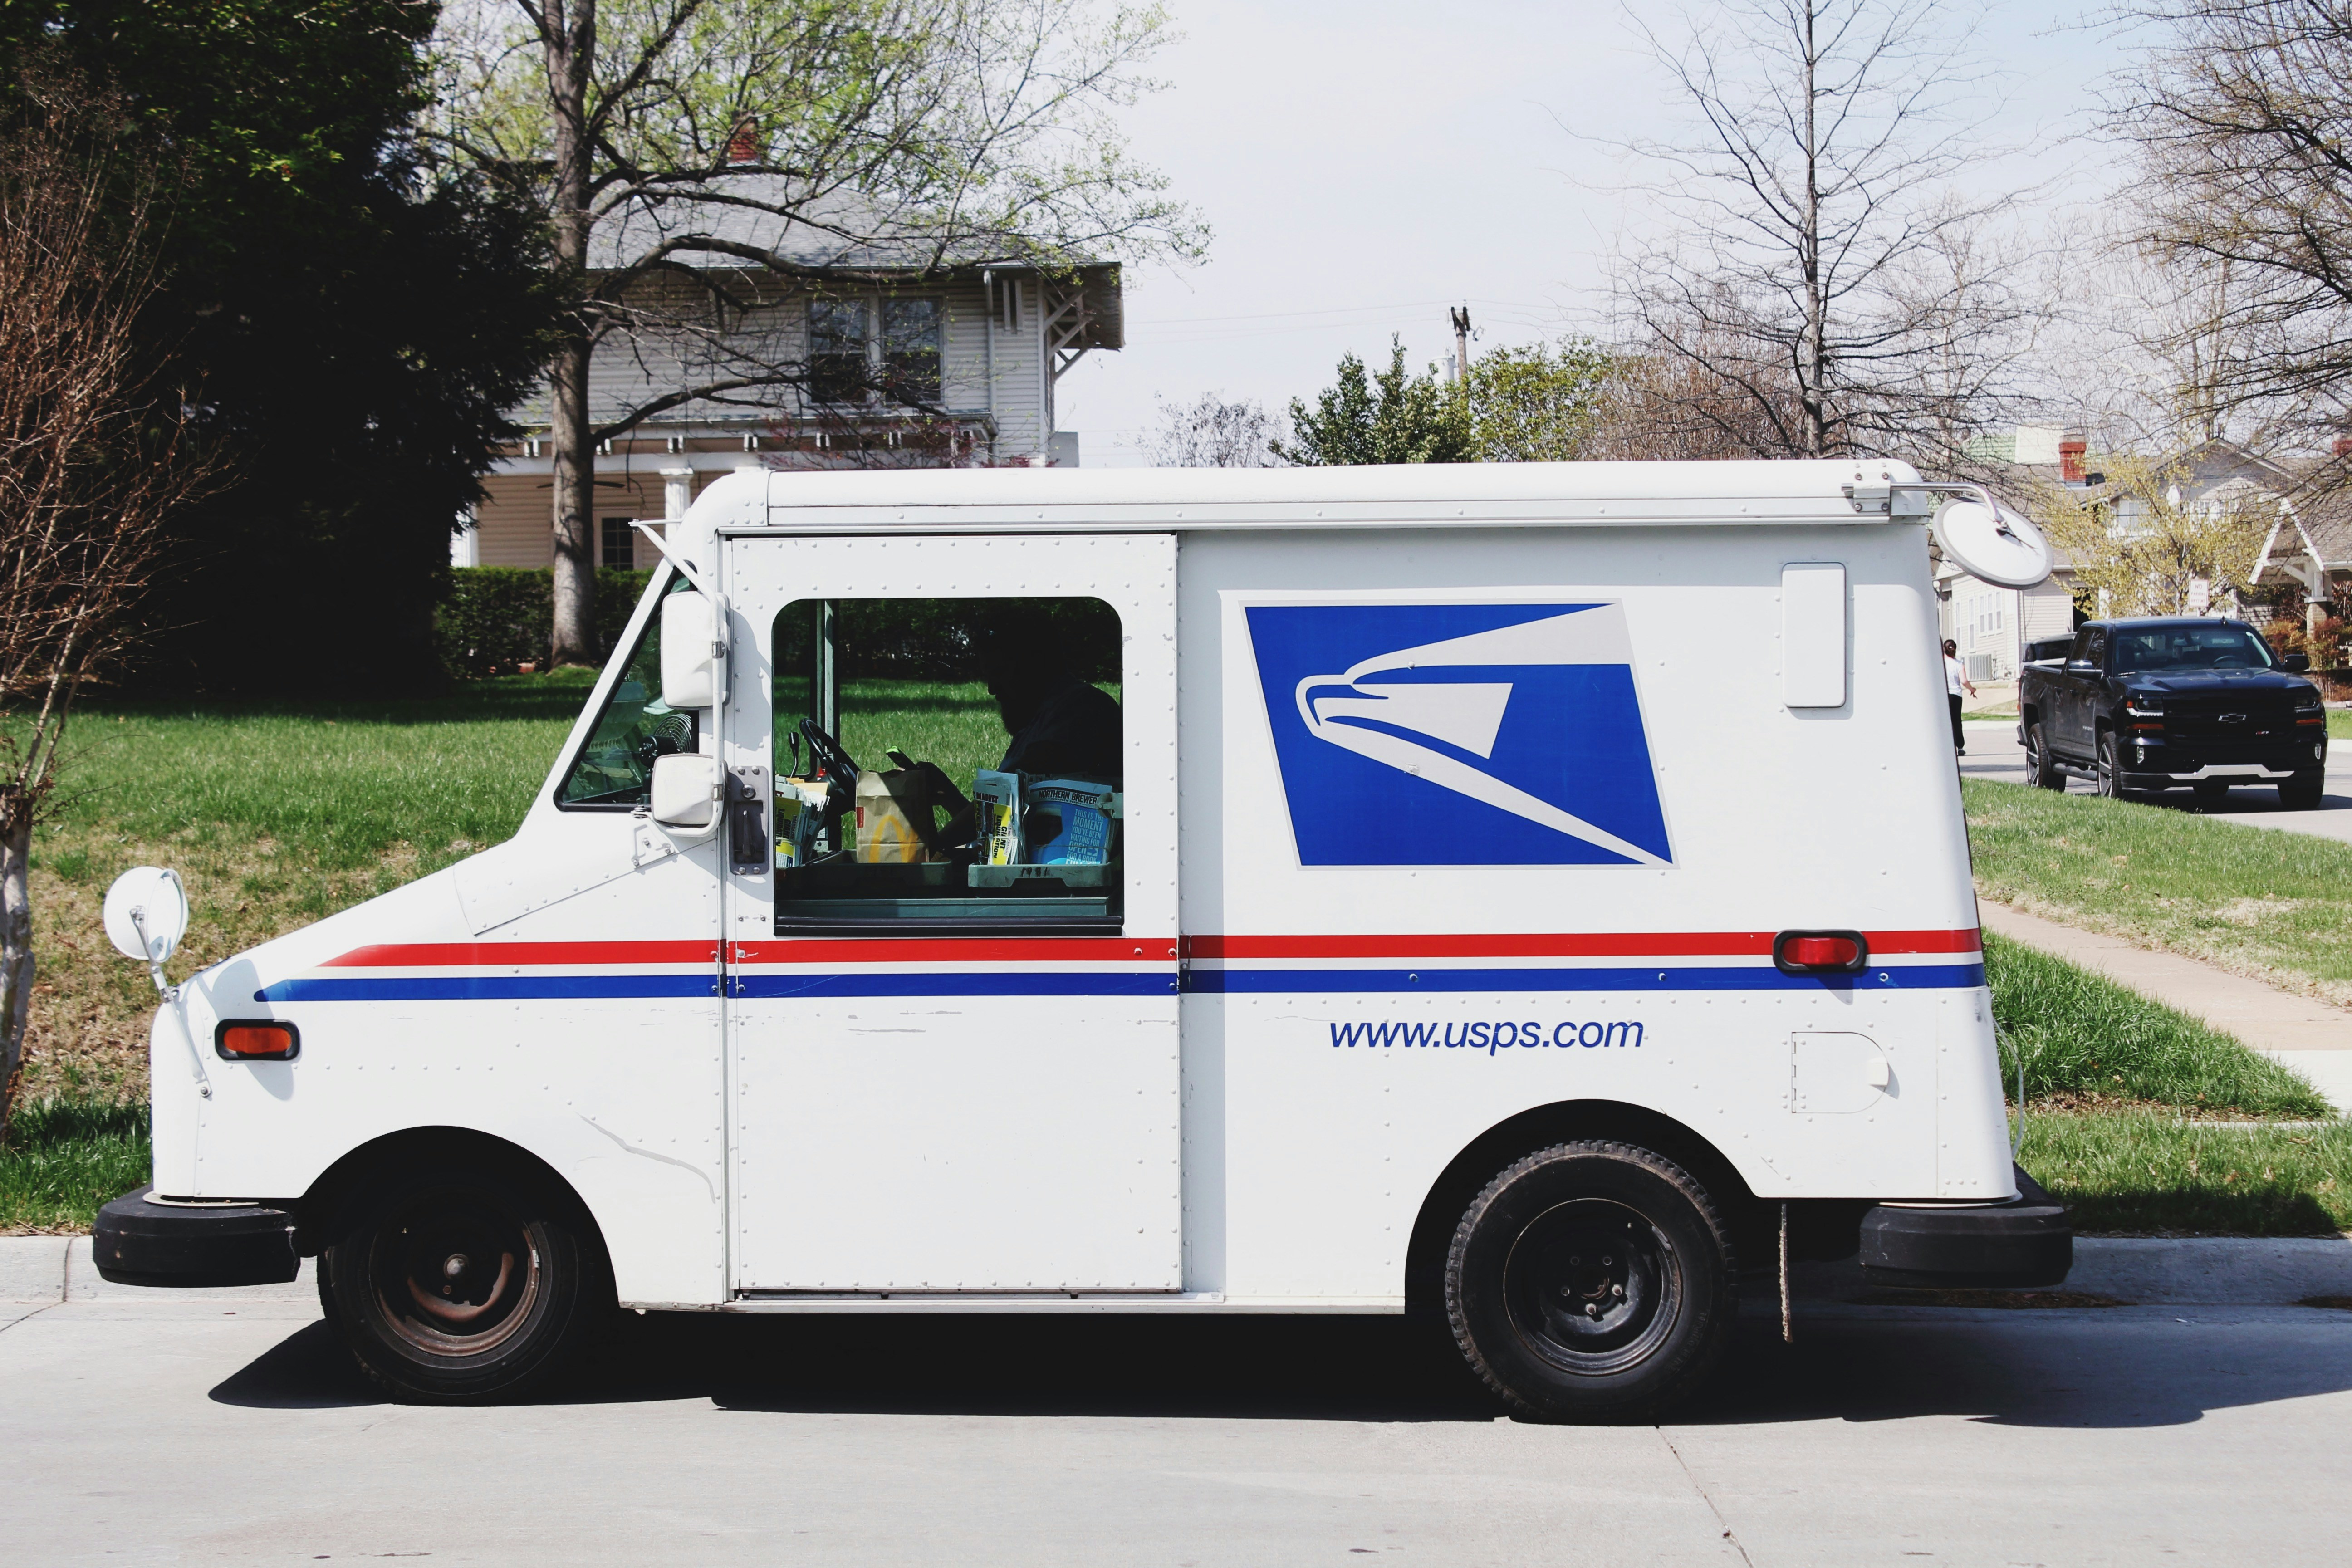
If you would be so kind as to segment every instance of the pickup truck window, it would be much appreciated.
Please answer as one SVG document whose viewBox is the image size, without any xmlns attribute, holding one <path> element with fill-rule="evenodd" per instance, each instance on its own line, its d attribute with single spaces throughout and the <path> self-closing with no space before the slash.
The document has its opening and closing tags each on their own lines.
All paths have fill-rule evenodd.
<svg viewBox="0 0 2352 1568">
<path fill-rule="evenodd" d="M 2114 672 L 2270 668 L 2275 663 L 2265 642 L 2246 627 L 2220 623 L 2199 625 L 2175 625 L 2117 630 L 2115 634 Z"/>
<path fill-rule="evenodd" d="M 2103 630 L 2086 629 L 2078 633 L 2076 644 L 2069 658 L 2069 663 L 2099 666 L 2104 663 L 2105 646 L 2105 635 Z"/>
</svg>

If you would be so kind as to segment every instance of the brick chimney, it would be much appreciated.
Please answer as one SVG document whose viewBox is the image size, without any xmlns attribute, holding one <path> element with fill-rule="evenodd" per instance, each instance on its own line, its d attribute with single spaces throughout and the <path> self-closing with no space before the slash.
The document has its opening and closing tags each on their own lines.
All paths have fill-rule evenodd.
<svg viewBox="0 0 2352 1568">
<path fill-rule="evenodd" d="M 2066 437 L 2061 439 L 2059 449 L 2063 482 L 2081 483 L 2085 479 L 2084 458 L 2086 451 L 2086 438 L 2080 437 Z"/>
<path fill-rule="evenodd" d="M 726 161 L 730 163 L 754 163 L 760 161 L 762 152 L 756 122 L 747 120 L 739 125 L 731 134 L 727 149 Z"/>
</svg>

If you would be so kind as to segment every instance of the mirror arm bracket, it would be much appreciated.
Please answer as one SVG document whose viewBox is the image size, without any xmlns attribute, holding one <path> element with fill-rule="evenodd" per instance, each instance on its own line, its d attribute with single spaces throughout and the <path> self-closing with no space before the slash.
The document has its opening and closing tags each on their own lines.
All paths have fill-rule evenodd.
<svg viewBox="0 0 2352 1568">
<path fill-rule="evenodd" d="M 151 954 L 148 965 L 149 973 L 166 1010 L 171 1013 L 189 1049 L 194 1079 L 201 1098 L 209 1100 L 214 1095 L 201 1049 L 197 1047 L 181 1005 L 180 989 L 167 982 L 163 959 L 153 957 L 153 945 L 147 938 L 142 909 L 134 908 L 130 912 L 130 920 Z"/>
</svg>

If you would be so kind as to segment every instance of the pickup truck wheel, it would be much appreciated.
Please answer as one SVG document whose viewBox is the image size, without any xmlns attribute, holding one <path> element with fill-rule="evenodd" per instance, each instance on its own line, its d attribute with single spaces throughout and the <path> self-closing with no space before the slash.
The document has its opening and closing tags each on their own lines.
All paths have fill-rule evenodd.
<svg viewBox="0 0 2352 1568">
<path fill-rule="evenodd" d="M 2118 743 L 2113 731 L 2098 738 L 2097 794 L 2114 799 L 2125 799 Z"/>
<path fill-rule="evenodd" d="M 512 1396 L 548 1376 L 576 1346 L 592 1318 L 589 1272 L 594 1253 L 583 1221 L 535 1183 L 488 1167 L 448 1166 L 401 1172 L 365 1187 L 346 1203 L 317 1269 L 320 1300 L 331 1330 L 370 1379 L 404 1402 L 436 1404 L 478 1403 Z"/>
<path fill-rule="evenodd" d="M 1537 1419 L 1581 1422 L 1645 1421 L 1692 1391 L 1710 1372 L 1728 1343 L 1736 1306 L 1736 1283 L 1727 1227 L 1704 1189 L 1679 1167 L 1652 1152 L 1620 1142 L 1579 1142 L 1553 1146 L 1521 1160 L 1497 1175 L 1468 1207 L 1453 1237 L 1445 1274 L 1445 1303 L 1455 1341 L 1480 1377 L 1515 1408 Z"/>
<path fill-rule="evenodd" d="M 2281 806 L 2290 809 L 2312 809 L 2321 805 L 2325 787 L 2325 773 L 2317 769 L 2295 774 L 2276 786 Z"/>
<path fill-rule="evenodd" d="M 2035 787 L 2055 790 L 2065 788 L 2065 776 L 2058 768 L 2049 747 L 2042 724 L 2037 721 L 2026 728 L 2026 754 L 2029 781 Z"/>
</svg>

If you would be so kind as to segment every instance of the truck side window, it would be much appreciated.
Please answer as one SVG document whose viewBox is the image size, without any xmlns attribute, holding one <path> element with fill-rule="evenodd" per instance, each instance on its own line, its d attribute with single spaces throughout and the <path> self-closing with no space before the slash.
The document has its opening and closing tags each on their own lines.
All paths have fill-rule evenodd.
<svg viewBox="0 0 2352 1568">
<path fill-rule="evenodd" d="M 654 760 L 661 754 L 698 750 L 698 717 L 694 711 L 667 709 L 660 700 L 660 615 L 651 615 L 593 730 L 556 792 L 556 804 L 562 809 L 629 809 L 649 804 L 649 784 Z M 657 593 L 691 591 L 685 580 L 667 571 Z"/>
<path fill-rule="evenodd" d="M 2104 668 L 2106 650 L 2106 634 L 2103 629 L 2085 633 L 2083 639 L 2083 651 L 2079 654 L 2080 660 L 2095 668 Z"/>
<path fill-rule="evenodd" d="M 1114 923 L 1121 913 L 1121 629 L 1117 612 L 1097 598 L 800 600 L 784 607 L 774 625 L 772 688 L 775 719 L 777 919 L 779 927 L 940 921 Z"/>
</svg>

